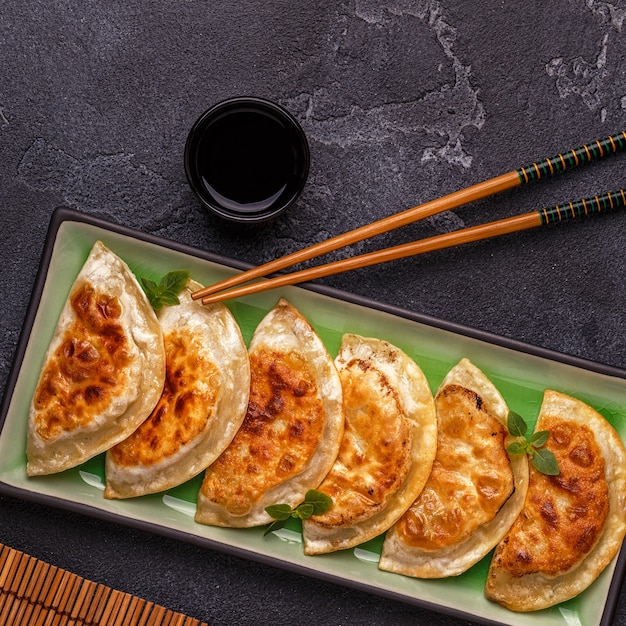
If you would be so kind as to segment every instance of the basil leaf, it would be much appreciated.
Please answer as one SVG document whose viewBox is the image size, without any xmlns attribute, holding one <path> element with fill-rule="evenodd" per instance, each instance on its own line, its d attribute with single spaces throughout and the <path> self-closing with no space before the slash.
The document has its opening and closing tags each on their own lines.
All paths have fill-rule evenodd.
<svg viewBox="0 0 626 626">
<path fill-rule="evenodd" d="M 316 490 L 310 490 L 306 493 L 304 502 L 313 505 L 313 515 L 320 515 L 328 511 L 332 504 L 332 499 L 327 495 Z"/>
<path fill-rule="evenodd" d="M 508 415 L 507 422 L 508 431 L 512 436 L 517 437 L 522 437 L 526 434 L 528 427 L 524 419 L 518 414 L 512 411 L 510 411 Z"/>
<path fill-rule="evenodd" d="M 531 436 L 530 441 L 525 437 L 528 427 L 526 423 L 520 415 L 510 410 L 507 419 L 507 426 L 511 436 L 519 438 L 519 440 L 509 444 L 506 449 L 508 453 L 517 455 L 526 453 L 532 460 L 532 464 L 538 471 L 547 475 L 559 475 L 558 463 L 553 453 L 542 447 L 547 443 L 549 436 L 549 431 L 538 431 Z"/>
<path fill-rule="evenodd" d="M 183 290 L 189 278 L 189 271 L 183 270 L 176 270 L 168 273 L 161 279 L 161 285 L 164 289 L 177 295 Z"/>
<path fill-rule="evenodd" d="M 314 514 L 321 514 L 327 511 L 332 504 L 332 499 L 327 495 L 315 490 L 309 490 L 305 495 L 305 500 L 296 507 L 292 509 L 288 504 L 277 504 L 266 507 L 265 510 L 269 515 L 275 519 L 265 531 L 264 536 L 277 529 L 282 528 L 291 516 L 297 519 L 306 520 Z"/>
<path fill-rule="evenodd" d="M 265 508 L 265 511 L 273 518 L 276 520 L 286 521 L 290 517 L 292 512 L 292 508 L 287 504 L 274 504 L 276 505 L 271 505 Z"/>
<path fill-rule="evenodd" d="M 279 519 L 281 520 L 276 520 L 269 525 L 266 529 L 264 533 L 264 537 L 275 530 L 278 530 L 284 527 L 286 523 L 286 519 Z"/>
<path fill-rule="evenodd" d="M 180 303 L 180 301 L 177 294 L 170 291 L 166 291 L 161 294 L 160 299 L 162 306 L 166 305 L 168 306 L 172 306 L 176 305 Z"/>
<path fill-rule="evenodd" d="M 314 508 L 313 504 L 306 503 L 302 503 L 296 508 L 294 512 L 294 516 L 302 520 L 306 520 L 313 514 Z"/>
<path fill-rule="evenodd" d="M 540 472 L 544 474 L 554 476 L 559 475 L 560 472 L 558 467 L 558 463 L 553 453 L 549 450 L 545 448 L 536 450 L 532 460 L 533 466 Z"/>
<path fill-rule="evenodd" d="M 538 448 L 543 446 L 547 443 L 549 436 L 549 431 L 540 431 L 533 434 L 530 440 L 530 444 Z"/>
<path fill-rule="evenodd" d="M 158 287 L 157 283 L 150 279 L 142 277 L 141 280 L 142 285 L 146 291 L 150 291 L 150 292 L 154 293 L 157 291 Z"/>
<path fill-rule="evenodd" d="M 153 309 L 158 312 L 163 306 L 172 306 L 180 303 L 178 295 L 184 288 L 189 278 L 189 272 L 185 270 L 175 270 L 163 276 L 159 284 L 150 279 L 142 277 L 141 282 L 143 288 Z"/>
<path fill-rule="evenodd" d="M 525 454 L 527 451 L 527 446 L 520 442 L 513 442 L 508 445 L 506 449 L 510 454 L 517 455 Z"/>
</svg>

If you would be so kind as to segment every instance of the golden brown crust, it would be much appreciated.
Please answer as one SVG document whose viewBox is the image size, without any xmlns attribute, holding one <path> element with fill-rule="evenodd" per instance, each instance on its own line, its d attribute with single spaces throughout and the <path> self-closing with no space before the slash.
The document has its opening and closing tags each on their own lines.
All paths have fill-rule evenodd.
<svg viewBox="0 0 626 626">
<path fill-rule="evenodd" d="M 321 341 L 305 319 L 287 301 L 281 300 L 256 328 L 249 350 L 251 373 L 250 398 L 246 415 L 241 427 L 230 445 L 207 470 L 199 493 L 196 520 L 201 523 L 229 526 L 253 526 L 269 523 L 271 519 L 264 509 L 270 504 L 285 503 L 295 506 L 302 501 L 307 490 L 317 487 L 336 457 L 343 430 L 343 415 L 341 387 L 336 369 Z"/>
<path fill-rule="evenodd" d="M 604 478 L 604 461 L 590 429 L 583 425 L 576 426 L 557 417 L 547 417 L 542 420 L 541 429 L 551 431 L 551 440 L 546 447 L 554 453 L 560 469 L 559 476 L 548 476 L 539 472 L 531 465 L 530 472 L 529 489 L 522 515 L 518 517 L 509 534 L 499 547 L 498 556 L 500 565 L 516 578 L 532 573 L 541 572 L 548 578 L 557 576 L 575 566 L 595 544 L 605 524 L 609 508 L 608 487 Z"/>
<path fill-rule="evenodd" d="M 427 380 L 415 362 L 398 348 L 382 340 L 349 334 L 344 336 L 336 362 L 342 383 L 346 421 L 344 435 L 337 460 L 318 489 L 332 498 L 332 506 L 326 514 L 313 517 L 303 523 L 305 554 L 317 554 L 352 547 L 382 533 L 398 519 L 421 490 L 428 476 L 436 451 L 436 423 L 433 399 Z"/>
<path fill-rule="evenodd" d="M 213 408 L 217 399 L 219 387 L 215 385 L 200 387 L 195 382 L 205 381 L 214 382 L 218 376 L 218 370 L 213 362 L 188 351 L 193 344 L 193 336 L 188 332 L 177 330 L 165 336 L 166 360 L 166 377 L 163 393 L 151 415 L 132 435 L 112 448 L 110 452 L 113 461 L 120 467 L 127 467 L 139 464 L 150 466 L 173 454 L 182 446 L 186 445 L 204 431 L 212 416 Z"/>
<path fill-rule="evenodd" d="M 36 432 L 43 440 L 53 440 L 63 434 L 89 425 L 93 419 L 94 414 L 103 409 L 111 402 L 111 398 L 129 386 L 129 373 L 126 368 L 132 361 L 128 338 L 121 322 L 121 305 L 118 298 L 98 291 L 91 284 L 85 283 L 72 293 L 69 301 L 75 319 L 65 330 L 59 346 L 46 362 L 34 398 L 35 413 L 34 418 Z"/>
<path fill-rule="evenodd" d="M 150 413 L 159 396 L 164 381 L 165 359 L 161 329 L 154 313 L 141 288 L 127 265 L 100 242 L 95 243 L 88 258 L 72 286 L 45 357 L 30 411 L 27 447 L 29 475 L 54 473 L 77 465 L 105 450 L 130 434 Z"/>
<path fill-rule="evenodd" d="M 104 495 L 108 498 L 126 498 L 165 490 L 192 478 L 213 462 L 231 441 L 242 422 L 247 405 L 250 375 L 247 350 L 237 323 L 228 309 L 222 304 L 207 306 L 192 299 L 191 294 L 202 286 L 190 280 L 179 298 L 179 304 L 162 308 L 158 316 L 163 329 L 166 354 L 166 379 L 160 399 L 148 419 L 131 435 L 108 451 L 106 462 L 106 487 Z"/>
<path fill-rule="evenodd" d="M 435 395 L 438 429 L 437 455 L 427 483 L 419 496 L 402 517 L 387 534 L 379 566 L 383 569 L 421 578 L 433 578 L 456 575 L 464 571 L 489 552 L 513 523 L 523 503 L 528 473 L 526 460 L 509 456 L 506 450 L 508 435 L 505 425 L 508 409 L 502 397 L 479 369 L 464 358 L 446 377 Z"/>
<path fill-rule="evenodd" d="M 203 491 L 211 493 L 213 502 L 222 503 L 231 514 L 248 513 L 251 503 L 257 500 L 262 493 L 276 486 L 286 479 L 301 472 L 305 464 L 319 443 L 324 426 L 324 410 L 314 375 L 300 355 L 279 353 L 262 350 L 250 355 L 251 371 L 251 393 L 247 414 L 233 445 L 222 454 L 208 473 L 203 486 Z M 231 472 L 232 467 L 242 471 Z"/>
<path fill-rule="evenodd" d="M 405 480 L 411 465 L 411 437 L 410 428 L 405 419 L 398 419 L 402 414 L 398 398 L 380 372 L 367 367 L 359 372 L 344 370 L 340 372 L 344 394 L 344 405 L 346 412 L 346 424 L 342 443 L 336 464 L 320 486 L 320 490 L 332 498 L 333 506 L 326 514 L 315 517 L 315 523 L 327 526 L 351 525 L 368 518 L 372 514 L 384 507 L 389 497 Z M 372 388 L 382 392 L 377 402 L 372 403 L 371 392 Z"/>
<path fill-rule="evenodd" d="M 437 395 L 435 402 L 439 423 L 438 451 L 431 474 L 423 492 L 407 513 L 398 529 L 405 544 L 425 550 L 435 550 L 459 543 L 473 534 L 476 529 L 492 520 L 514 490 L 514 477 L 505 445 L 508 432 L 502 423 L 483 408 L 481 398 L 474 391 L 458 385 L 446 385 Z"/>
<path fill-rule="evenodd" d="M 548 607 L 577 595 L 595 579 L 618 551 L 626 531 L 626 451 L 616 432 L 602 416 L 586 404 L 560 393 L 549 390 L 545 394 L 536 429 L 551 432 L 546 447 L 553 452 L 558 461 L 560 473 L 554 477 L 544 475 L 531 468 L 531 478 L 524 509 L 510 531 L 498 546 L 492 561 L 486 587 L 487 597 L 517 611 L 528 611 Z"/>
</svg>

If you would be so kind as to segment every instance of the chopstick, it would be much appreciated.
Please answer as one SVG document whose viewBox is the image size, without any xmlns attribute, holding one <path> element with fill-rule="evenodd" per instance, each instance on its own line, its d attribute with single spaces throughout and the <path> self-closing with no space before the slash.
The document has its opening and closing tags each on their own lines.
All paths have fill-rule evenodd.
<svg viewBox="0 0 626 626">
<path fill-rule="evenodd" d="M 207 296 L 269 274 L 340 248 L 389 231 L 431 216 L 520 186 L 590 162 L 626 149 L 626 129 L 616 134 L 599 139 L 584 145 L 484 181 L 355 229 L 300 250 L 198 290 L 191 295 L 193 299 L 202 298 L 204 304 Z"/>
<path fill-rule="evenodd" d="M 626 193 L 623 188 L 615 191 L 534 211 L 517 216 L 511 217 L 381 250 L 291 273 L 207 296 L 202 299 L 203 304 L 207 304 L 249 295 L 278 287 L 295 284 L 343 272 L 472 242 L 484 240 L 506 234 L 574 219 L 620 208 L 626 206 Z"/>
</svg>

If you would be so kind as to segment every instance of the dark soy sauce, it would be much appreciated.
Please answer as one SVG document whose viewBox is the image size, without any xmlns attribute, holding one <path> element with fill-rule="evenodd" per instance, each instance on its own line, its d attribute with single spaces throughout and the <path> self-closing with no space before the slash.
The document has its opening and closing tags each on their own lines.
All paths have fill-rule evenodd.
<svg viewBox="0 0 626 626">
<path fill-rule="evenodd" d="M 297 158 L 293 145 L 297 141 L 282 121 L 269 113 L 243 108 L 218 117 L 207 126 L 200 142 L 196 165 L 202 179 L 202 184 L 217 204 L 230 211 L 253 213 L 267 210 L 280 200 L 295 193 L 299 184 Z"/>
</svg>

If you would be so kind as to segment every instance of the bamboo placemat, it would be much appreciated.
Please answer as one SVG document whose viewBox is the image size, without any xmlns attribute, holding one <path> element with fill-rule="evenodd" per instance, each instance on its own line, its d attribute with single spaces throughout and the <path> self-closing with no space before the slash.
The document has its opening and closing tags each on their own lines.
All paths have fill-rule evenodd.
<svg viewBox="0 0 626 626">
<path fill-rule="evenodd" d="M 209 626 L 199 621 L 137 597 L 88 580 L 19 551 L 0 544 L 0 625 L 6 626 Z"/>
</svg>

